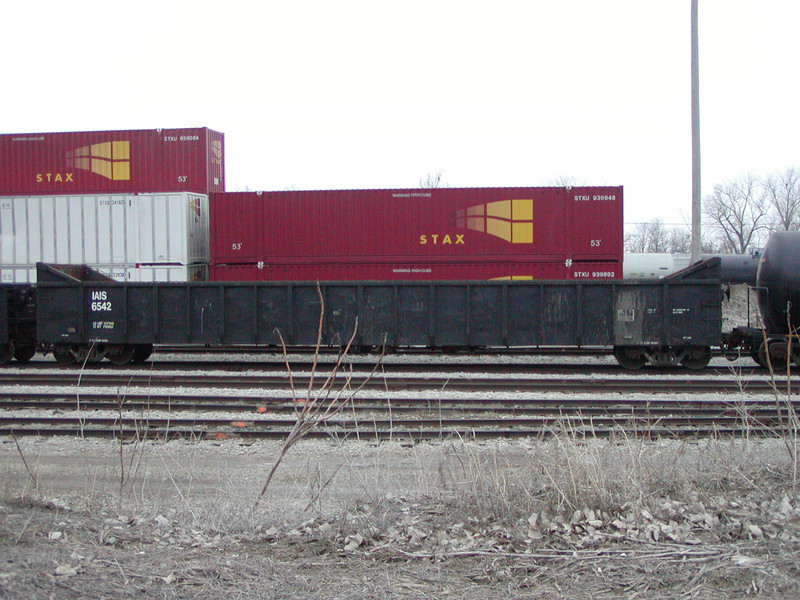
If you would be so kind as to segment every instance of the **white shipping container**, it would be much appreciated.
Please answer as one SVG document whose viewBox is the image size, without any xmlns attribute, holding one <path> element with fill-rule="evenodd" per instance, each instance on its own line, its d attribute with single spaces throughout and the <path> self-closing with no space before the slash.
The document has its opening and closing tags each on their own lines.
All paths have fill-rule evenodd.
<svg viewBox="0 0 800 600">
<path fill-rule="evenodd" d="M 33 265 L 37 262 L 64 264 L 110 265 L 125 265 L 171 263 L 182 265 L 209 262 L 208 195 L 184 193 L 0 197 L 0 265 Z"/>
<path fill-rule="evenodd" d="M 36 280 L 36 267 L 28 265 L 21 266 L 8 265 L 4 266 L 0 266 L 0 283 L 34 283 Z"/>
<path fill-rule="evenodd" d="M 194 265 L 157 265 L 153 266 L 133 265 L 92 265 L 92 268 L 118 281 L 133 282 L 173 282 L 208 281 L 208 264 L 196 264 Z M 0 283 L 36 283 L 36 265 L 14 266 L 0 265 Z"/>
<path fill-rule="evenodd" d="M 111 266 L 103 266 L 91 267 L 98 271 L 118 281 L 137 282 L 175 282 L 208 281 L 208 264 L 198 265 L 169 265 L 143 266 L 139 265 Z"/>
</svg>

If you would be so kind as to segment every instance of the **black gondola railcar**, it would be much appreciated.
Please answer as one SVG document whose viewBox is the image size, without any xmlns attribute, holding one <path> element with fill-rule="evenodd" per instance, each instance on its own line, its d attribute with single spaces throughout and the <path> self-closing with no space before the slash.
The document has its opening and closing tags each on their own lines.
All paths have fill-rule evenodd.
<svg viewBox="0 0 800 600">
<path fill-rule="evenodd" d="M 622 366 L 634 369 L 648 364 L 680 364 L 693 369 L 707 365 L 711 347 L 719 343 L 721 323 L 719 259 L 712 259 L 658 281 L 399 282 L 117 283 L 88 270 L 65 272 L 53 266 L 38 265 L 38 341 L 63 363 L 106 358 L 118 365 L 145 359 L 154 344 L 222 346 L 231 345 L 278 347 L 316 345 L 320 311 L 324 312 L 321 346 L 342 347 L 354 332 L 357 347 L 468 349 L 563 347 L 596 347 L 612 350 Z"/>
<path fill-rule="evenodd" d="M 35 288 L 30 285 L 2 285 L 0 289 L 0 364 L 5 364 L 13 358 L 20 362 L 27 362 L 34 356 L 37 348 Z"/>
</svg>

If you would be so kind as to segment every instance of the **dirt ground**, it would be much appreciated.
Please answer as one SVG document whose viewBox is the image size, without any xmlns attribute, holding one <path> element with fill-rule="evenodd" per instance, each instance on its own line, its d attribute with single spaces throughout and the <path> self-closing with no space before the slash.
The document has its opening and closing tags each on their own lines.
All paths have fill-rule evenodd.
<svg viewBox="0 0 800 600">
<path fill-rule="evenodd" d="M 447 441 L 423 444 L 305 441 L 291 449 L 257 508 L 254 504 L 281 443 L 222 441 L 117 444 L 112 441 L 0 437 L 0 597 L 5 598 L 482 598 L 795 598 L 800 596 L 800 506 L 792 444 L 779 440 L 668 442 L 576 440 L 566 436 L 544 441 Z"/>
</svg>

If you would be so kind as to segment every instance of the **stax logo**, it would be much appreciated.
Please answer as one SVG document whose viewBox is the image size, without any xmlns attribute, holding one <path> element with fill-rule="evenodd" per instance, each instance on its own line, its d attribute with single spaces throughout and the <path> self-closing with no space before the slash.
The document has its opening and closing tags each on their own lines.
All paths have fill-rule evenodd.
<svg viewBox="0 0 800 600">
<path fill-rule="evenodd" d="M 534 242 L 533 227 L 533 199 L 509 199 L 471 206 L 456 212 L 456 223 L 458 228 L 464 228 L 494 236 L 513 244 L 529 244 Z"/>
<path fill-rule="evenodd" d="M 533 243 L 533 199 L 509 199 L 470 206 L 456 211 L 455 220 L 457 227 L 491 235 L 513 244 L 528 244 Z M 466 234 L 421 234 L 419 238 L 419 245 L 466 245 L 464 238 Z"/>
<path fill-rule="evenodd" d="M 216 140 L 211 142 L 211 152 L 212 160 L 213 164 L 218 165 L 222 165 L 222 145 L 221 141 Z"/>
<path fill-rule="evenodd" d="M 51 173 L 36 173 L 36 183 L 49 182 L 68 182 L 73 183 L 73 173 Z"/>
<path fill-rule="evenodd" d="M 422 234 L 419 238 L 419 245 L 433 244 L 436 245 L 440 244 L 445 245 L 465 245 L 464 236 L 466 234 L 456 234 L 452 236 L 449 234 Z"/>
<path fill-rule="evenodd" d="M 103 142 L 77 148 L 66 153 L 66 167 L 80 171 L 87 171 L 113 181 L 127 181 L 131 179 L 131 160 L 130 142 L 126 140 L 116 140 L 114 141 Z M 36 183 L 74 183 L 74 172 L 48 172 L 35 174 Z"/>
</svg>

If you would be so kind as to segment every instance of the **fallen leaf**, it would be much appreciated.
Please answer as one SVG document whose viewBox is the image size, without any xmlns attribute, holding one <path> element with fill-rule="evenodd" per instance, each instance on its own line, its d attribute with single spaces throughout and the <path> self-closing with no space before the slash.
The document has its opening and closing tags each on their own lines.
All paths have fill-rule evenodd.
<svg viewBox="0 0 800 600">
<path fill-rule="evenodd" d="M 745 567 L 754 566 L 762 563 L 762 560 L 757 558 L 744 555 L 734 555 L 731 559 L 732 562 L 738 566 Z"/>
<path fill-rule="evenodd" d="M 73 576 L 77 574 L 77 568 L 69 565 L 61 565 L 56 568 L 55 573 L 56 576 L 64 577 L 68 577 Z"/>
<path fill-rule="evenodd" d="M 344 550 L 349 552 L 354 550 L 360 546 L 363 542 L 363 538 L 360 534 L 356 534 L 352 536 L 347 536 L 345 539 L 345 545 Z"/>
<path fill-rule="evenodd" d="M 750 524 L 748 528 L 749 533 L 752 538 L 760 539 L 764 536 L 762 529 L 756 525 Z"/>
</svg>

